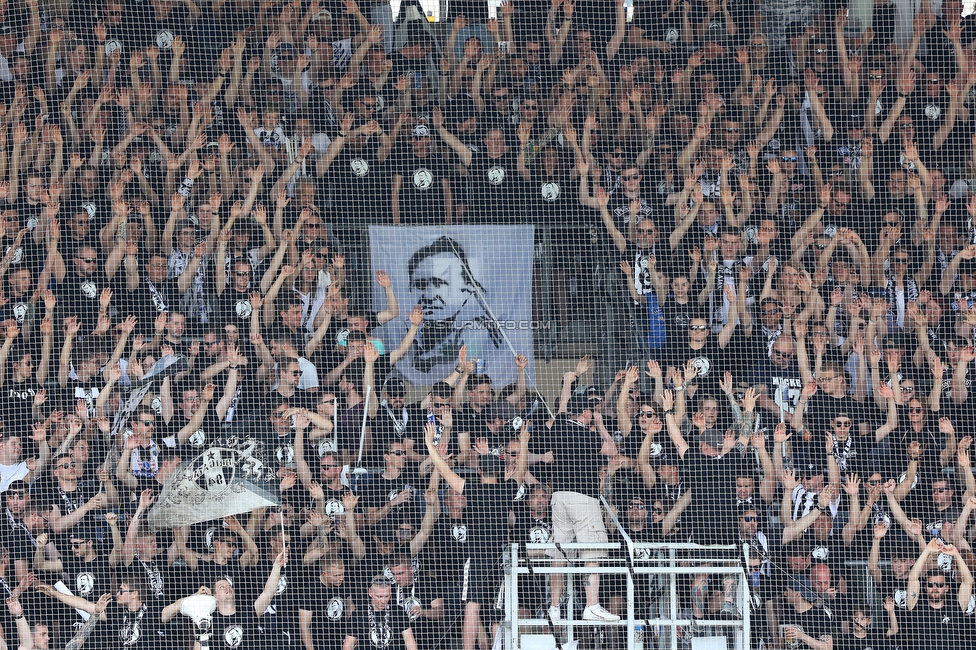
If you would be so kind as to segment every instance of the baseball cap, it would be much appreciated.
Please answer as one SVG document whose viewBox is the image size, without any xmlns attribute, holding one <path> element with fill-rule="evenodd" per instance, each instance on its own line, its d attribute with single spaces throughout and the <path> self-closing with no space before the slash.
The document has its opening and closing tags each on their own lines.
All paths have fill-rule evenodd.
<svg viewBox="0 0 976 650">
<path fill-rule="evenodd" d="M 788 580 L 784 590 L 797 591 L 806 601 L 813 602 L 817 601 L 817 596 L 813 589 L 811 582 L 806 576 L 793 576 Z"/>
<path fill-rule="evenodd" d="M 325 20 L 332 21 L 333 17 L 331 12 L 324 9 L 313 15 L 310 22 L 315 22 Z"/>
<path fill-rule="evenodd" d="M 820 475 L 827 475 L 828 471 L 823 467 L 817 463 L 813 462 L 809 462 L 801 466 L 801 477 L 808 477 Z"/>
<path fill-rule="evenodd" d="M 96 540 L 97 536 L 92 526 L 83 524 L 81 525 L 77 525 L 73 527 L 68 531 L 70 539 L 75 539 L 85 541 Z"/>
<path fill-rule="evenodd" d="M 386 392 L 389 397 L 393 398 L 406 396 L 406 386 L 402 379 L 398 378 L 391 378 L 386 382 L 385 387 Z"/>
<path fill-rule="evenodd" d="M 567 411 L 570 415 L 574 415 L 581 414 L 583 411 L 594 408 L 589 399 L 584 395 L 574 395 L 569 401 Z"/>
<path fill-rule="evenodd" d="M 892 333 L 885 338 L 883 346 L 884 349 L 907 349 L 907 340 L 904 335 L 897 333 Z"/>
<path fill-rule="evenodd" d="M 415 126 L 412 131 L 412 135 L 419 138 L 426 137 L 430 137 L 430 129 L 428 125 L 422 123 Z"/>
<path fill-rule="evenodd" d="M 577 393 L 584 395 L 588 400 L 597 400 L 602 401 L 604 393 L 595 385 L 590 385 L 585 387 Z"/>
<path fill-rule="evenodd" d="M 505 400 L 499 400 L 487 407 L 484 412 L 486 421 L 500 420 L 505 421 L 511 420 L 518 414 L 517 410 Z"/>
</svg>

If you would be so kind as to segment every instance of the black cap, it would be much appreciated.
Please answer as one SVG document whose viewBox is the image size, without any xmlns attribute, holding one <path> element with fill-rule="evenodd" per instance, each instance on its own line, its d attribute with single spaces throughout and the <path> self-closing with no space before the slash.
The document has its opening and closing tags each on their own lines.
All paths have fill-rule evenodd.
<svg viewBox="0 0 976 650">
<path fill-rule="evenodd" d="M 385 391 L 390 398 L 406 398 L 406 386 L 402 379 L 398 378 L 390 378 L 385 385 Z"/>
<path fill-rule="evenodd" d="M 567 411 L 570 415 L 577 415 L 582 413 L 586 410 L 593 408 L 590 399 L 583 395 L 574 395 L 569 401 Z"/>
<path fill-rule="evenodd" d="M 498 400 L 487 407 L 484 411 L 484 417 L 489 422 L 496 420 L 509 421 L 518 415 L 518 411 L 510 404 L 504 400 Z"/>
</svg>

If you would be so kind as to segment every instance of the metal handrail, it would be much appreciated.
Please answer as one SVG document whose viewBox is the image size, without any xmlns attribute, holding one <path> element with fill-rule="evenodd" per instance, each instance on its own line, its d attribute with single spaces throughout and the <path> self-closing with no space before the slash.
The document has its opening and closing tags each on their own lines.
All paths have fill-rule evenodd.
<svg viewBox="0 0 976 650">
<path fill-rule="evenodd" d="M 573 615 L 573 589 L 569 589 L 569 618 L 564 625 L 568 632 L 568 640 L 572 641 L 575 627 L 606 625 L 627 627 L 627 648 L 635 648 L 636 625 L 642 624 L 646 632 L 652 626 L 666 626 L 670 628 L 671 650 L 677 650 L 677 627 L 704 626 L 716 628 L 733 628 L 741 634 L 739 647 L 748 647 L 750 626 L 748 574 L 738 554 L 743 552 L 748 563 L 749 548 L 746 544 L 742 549 L 734 545 L 708 546 L 686 543 L 654 543 L 634 542 L 610 508 L 606 500 L 601 497 L 602 502 L 625 544 L 614 542 L 596 544 L 570 543 L 528 543 L 511 545 L 511 566 L 506 575 L 506 610 L 508 618 L 505 626 L 506 648 L 517 648 L 520 626 L 544 626 L 549 624 L 548 619 L 520 618 L 518 604 L 518 583 L 520 576 L 540 573 L 624 575 L 626 580 L 627 604 L 626 618 L 614 623 L 574 620 Z M 709 620 L 679 618 L 677 610 L 677 575 L 720 574 L 738 576 L 738 597 L 742 618 L 737 620 Z M 670 575 L 670 610 L 668 618 L 635 618 L 635 574 Z M 580 558 L 542 556 L 523 559 L 519 557 L 520 548 L 527 550 L 615 550 L 626 547 L 627 558 L 601 558 L 599 567 L 587 567 L 581 564 L 587 560 Z M 665 552 L 667 557 L 635 559 L 634 549 L 652 549 Z M 714 566 L 678 566 L 678 562 L 688 560 L 695 562 L 711 562 Z M 677 557 L 682 550 L 702 553 L 703 557 Z M 717 552 L 736 552 L 736 557 L 716 557 Z M 566 560 L 568 565 L 556 567 L 548 563 Z"/>
</svg>

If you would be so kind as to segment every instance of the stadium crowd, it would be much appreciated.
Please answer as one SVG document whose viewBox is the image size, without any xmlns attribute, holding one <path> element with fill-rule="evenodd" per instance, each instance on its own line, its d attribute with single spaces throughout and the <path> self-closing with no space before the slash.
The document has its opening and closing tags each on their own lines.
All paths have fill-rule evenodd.
<svg viewBox="0 0 976 650">
<path fill-rule="evenodd" d="M 88 0 L 0 0 L 0 508 L 0 625 L 4 648 L 201 648 L 183 606 L 194 593 L 216 598 L 210 647 L 321 650 L 354 647 L 487 650 L 497 635 L 503 551 L 509 543 L 622 541 L 600 495 L 633 541 L 747 545 L 750 603 L 737 602 L 738 580 L 705 573 L 680 576 L 677 609 L 689 621 L 738 620 L 750 607 L 751 646 L 817 650 L 959 648 L 976 642 L 973 587 L 976 487 L 971 460 L 976 313 L 976 30 L 959 1 L 879 0 L 856 9 L 817 0 L 453 1 L 438 23 L 416 5 L 325 0 Z M 533 224 L 558 331 L 580 322 L 599 339 L 591 356 L 580 359 L 549 407 L 533 385 L 528 350 L 512 350 L 513 383 L 500 386 L 445 335 L 458 324 L 457 282 L 474 283 L 464 257 L 445 236 L 410 260 L 418 305 L 400 305 L 389 274 L 369 254 L 368 225 Z M 153 508 L 190 462 L 245 439 L 265 449 L 282 504 L 189 525 L 152 526 Z M 627 611 L 622 578 L 581 574 L 572 613 L 562 576 L 537 573 L 522 582 L 520 613 L 560 635 L 568 618 L 612 624 Z M 635 607 L 644 619 L 672 612 L 666 582 L 638 575 Z M 430 349 L 451 360 L 442 380 L 424 388 L 404 383 L 397 363 L 433 364 Z M 402 311 L 408 327 L 392 341 L 373 335 Z M 625 648 L 620 625 L 583 642 Z M 576 559 L 591 568 L 623 556 L 594 549 Z M 220 471 L 202 475 L 215 495 L 232 479 Z M 681 649 L 710 626 L 682 626 Z M 672 642 L 646 629 L 644 648 Z M 570 559 L 558 548 L 545 552 L 556 566 Z"/>
</svg>

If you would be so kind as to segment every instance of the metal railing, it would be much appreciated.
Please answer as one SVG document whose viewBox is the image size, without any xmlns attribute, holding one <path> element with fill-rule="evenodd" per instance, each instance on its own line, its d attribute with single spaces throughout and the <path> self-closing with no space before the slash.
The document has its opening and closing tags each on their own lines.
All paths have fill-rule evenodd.
<svg viewBox="0 0 976 650">
<path fill-rule="evenodd" d="M 743 566 L 748 566 L 749 547 L 634 542 L 609 510 L 612 519 L 623 539 L 626 552 L 622 558 L 601 558 L 599 567 L 584 567 L 584 560 L 565 557 L 565 551 L 595 550 L 622 551 L 621 543 L 590 544 L 574 543 L 561 544 L 545 543 L 511 544 L 505 575 L 505 648 L 513 650 L 520 647 L 520 636 L 525 628 L 549 627 L 549 619 L 521 618 L 519 604 L 519 584 L 527 575 L 562 574 L 566 578 L 567 619 L 558 623 L 557 628 L 565 628 L 565 641 L 572 642 L 580 633 L 577 628 L 600 626 L 626 627 L 627 649 L 637 648 L 640 637 L 639 630 L 643 628 L 643 648 L 663 650 L 690 647 L 690 642 L 678 640 L 699 636 L 695 631 L 730 630 L 726 635 L 727 647 L 742 650 L 750 649 L 749 584 Z M 696 617 L 679 608 L 679 577 L 703 574 L 734 576 L 736 580 L 736 608 L 741 615 L 730 618 L 714 618 Z M 626 608 L 618 622 L 587 621 L 574 618 L 576 608 L 573 580 L 576 575 L 621 575 L 626 580 Z M 635 577 L 639 575 L 655 576 L 659 587 L 663 581 L 665 588 L 657 591 L 657 602 L 651 604 L 652 593 L 641 594 L 635 593 Z M 553 566 L 556 557 L 529 557 L 528 552 L 538 550 L 556 550 L 565 566 Z M 658 615 L 645 617 L 637 613 L 656 611 Z"/>
</svg>

